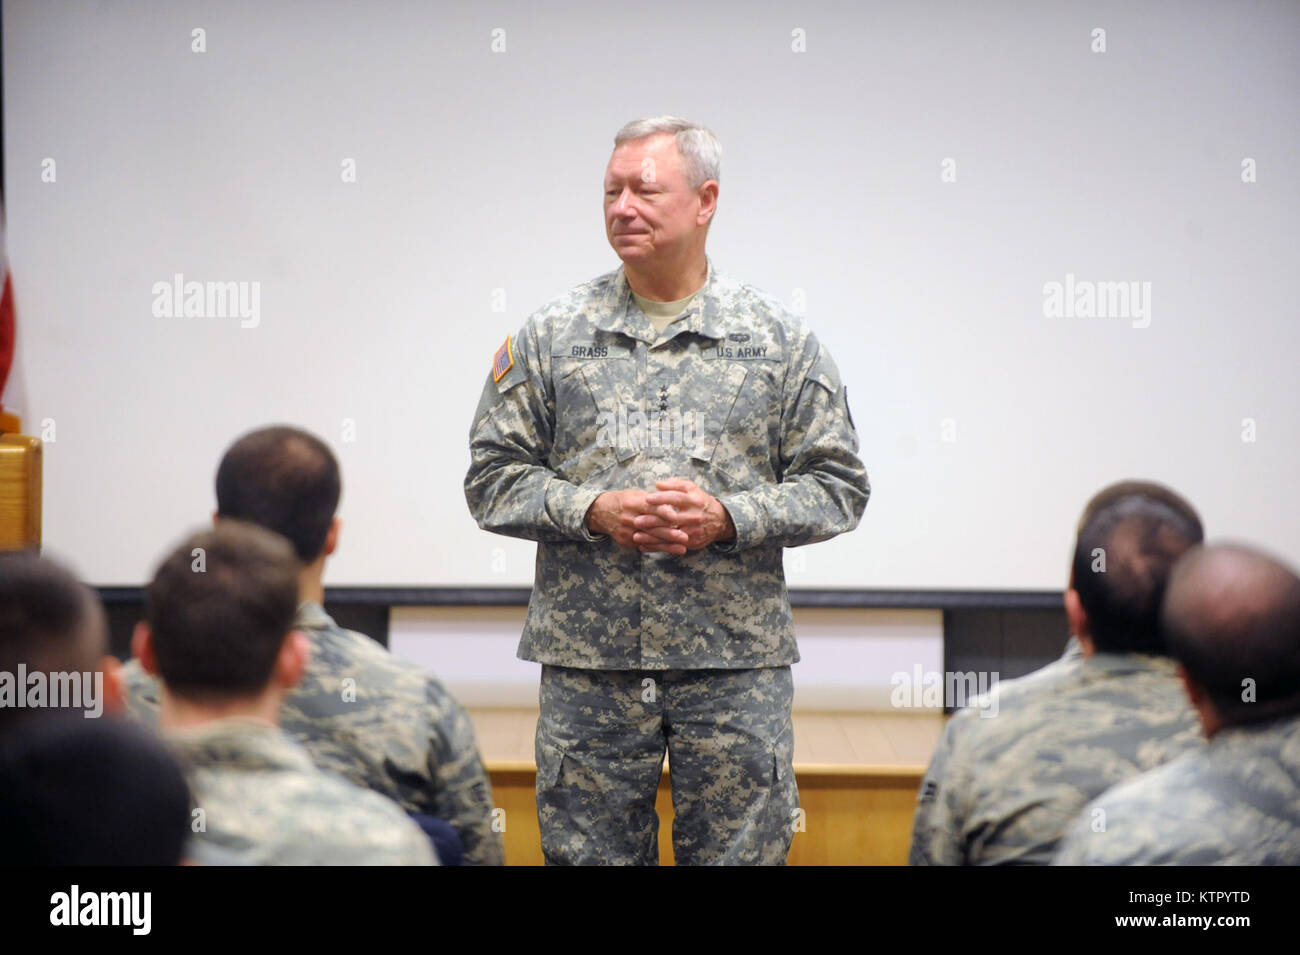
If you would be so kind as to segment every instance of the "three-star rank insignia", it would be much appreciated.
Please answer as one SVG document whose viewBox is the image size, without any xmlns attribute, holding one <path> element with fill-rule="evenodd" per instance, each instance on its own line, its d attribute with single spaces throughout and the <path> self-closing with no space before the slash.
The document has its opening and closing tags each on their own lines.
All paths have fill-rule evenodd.
<svg viewBox="0 0 1300 955">
<path fill-rule="evenodd" d="M 505 341 L 495 354 L 493 360 L 492 370 L 494 382 L 498 382 L 513 366 L 513 358 L 510 335 L 507 335 Z"/>
</svg>

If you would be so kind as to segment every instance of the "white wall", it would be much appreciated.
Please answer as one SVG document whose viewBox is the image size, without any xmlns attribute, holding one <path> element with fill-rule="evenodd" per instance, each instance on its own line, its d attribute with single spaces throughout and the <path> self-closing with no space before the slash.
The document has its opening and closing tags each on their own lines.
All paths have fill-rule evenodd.
<svg viewBox="0 0 1300 955">
<path fill-rule="evenodd" d="M 7 244 L 15 283 L 28 430 L 45 436 L 45 541 L 96 584 L 141 584 L 164 549 L 211 512 L 213 471 L 224 446 L 249 427 L 285 420 L 316 430 L 337 448 L 345 471 L 345 539 L 330 584 L 501 585 L 530 582 L 533 546 L 478 532 L 462 499 L 469 421 L 494 348 L 545 300 L 618 264 L 603 238 L 598 185 L 616 128 L 636 116 L 673 111 L 713 126 L 724 144 L 720 208 L 709 246 L 717 265 L 805 310 L 846 379 L 875 493 L 858 532 L 808 549 L 792 586 L 983 589 L 1060 587 L 1074 519 L 1090 494 L 1112 480 L 1135 475 L 1168 481 L 1201 507 L 1210 533 L 1250 538 L 1300 560 L 1300 511 L 1290 503 L 1300 463 L 1300 328 L 1295 311 L 1300 8 L 1293 4 L 1147 3 L 697 4 L 672 0 L 645 7 L 365 3 L 40 2 L 4 3 Z M 258 325 L 242 329 L 240 317 L 157 317 L 153 287 L 180 272 L 187 280 L 259 283 Z M 1067 279 L 1150 283 L 1150 318 L 1047 318 L 1043 286 Z M 1090 50 L 1092 29 L 1106 29 L 1106 52 Z M 1257 162 L 1258 182 L 1240 181 L 1245 158 Z M 193 29 L 206 30 L 206 53 L 191 52 Z M 956 182 L 941 181 L 944 160 L 955 160 Z"/>
</svg>

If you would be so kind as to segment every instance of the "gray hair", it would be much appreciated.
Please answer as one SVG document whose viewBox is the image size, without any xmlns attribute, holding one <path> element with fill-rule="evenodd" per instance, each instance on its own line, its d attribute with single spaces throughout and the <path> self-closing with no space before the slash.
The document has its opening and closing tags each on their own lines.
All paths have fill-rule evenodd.
<svg viewBox="0 0 1300 955">
<path fill-rule="evenodd" d="M 675 116 L 664 115 L 632 121 L 623 126 L 615 136 L 614 143 L 616 148 L 624 143 L 663 133 L 674 133 L 677 147 L 683 159 L 690 188 L 695 189 L 707 181 L 719 179 L 721 144 L 711 130 Z"/>
</svg>

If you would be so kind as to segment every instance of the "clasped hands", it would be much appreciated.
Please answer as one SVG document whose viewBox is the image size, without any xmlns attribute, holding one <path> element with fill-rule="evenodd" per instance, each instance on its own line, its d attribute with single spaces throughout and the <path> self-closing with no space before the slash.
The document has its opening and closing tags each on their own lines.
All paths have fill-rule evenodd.
<svg viewBox="0 0 1300 955">
<path fill-rule="evenodd" d="M 631 489 L 602 492 L 588 509 L 586 524 L 592 532 L 606 534 L 622 547 L 639 550 L 644 553 L 661 552 L 679 555 L 703 548 L 716 541 L 732 540 L 735 535 L 734 524 L 724 506 L 688 479 L 673 478 L 656 482 L 654 492 Z"/>
</svg>

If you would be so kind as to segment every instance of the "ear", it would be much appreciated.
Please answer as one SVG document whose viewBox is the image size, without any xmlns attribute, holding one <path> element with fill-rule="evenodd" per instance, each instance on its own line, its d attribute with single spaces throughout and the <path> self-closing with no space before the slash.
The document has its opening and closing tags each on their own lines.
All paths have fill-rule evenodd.
<svg viewBox="0 0 1300 955">
<path fill-rule="evenodd" d="M 283 689 L 288 690 L 298 685 L 303 679 L 307 665 L 310 659 L 311 649 L 310 641 L 306 634 L 299 630 L 292 630 L 285 638 L 276 661 L 272 679 L 273 683 Z"/>
<path fill-rule="evenodd" d="M 715 213 L 719 191 L 719 186 L 716 180 L 708 180 L 697 189 L 697 196 L 700 202 L 700 208 L 697 214 L 697 226 L 707 225 Z"/>
<path fill-rule="evenodd" d="M 335 551 L 338 545 L 339 536 L 341 531 L 341 519 L 335 515 L 332 519 L 327 535 L 323 551 L 323 555 L 328 556 L 332 555 Z"/>
<path fill-rule="evenodd" d="M 1087 615 L 1078 592 L 1071 586 L 1065 591 L 1064 602 L 1065 609 L 1072 634 L 1082 639 L 1086 637 L 1090 639 L 1090 629 Z"/>
<path fill-rule="evenodd" d="M 1065 593 L 1064 603 L 1071 634 L 1077 638 L 1084 657 L 1091 657 L 1095 651 L 1095 646 L 1091 637 L 1087 615 L 1077 591 L 1070 587 Z"/>
<path fill-rule="evenodd" d="M 139 660 L 142 668 L 145 672 L 153 676 L 159 676 L 152 632 L 147 622 L 139 621 L 134 628 L 131 644 L 133 657 Z"/>
<path fill-rule="evenodd" d="M 98 666 L 99 671 L 103 674 L 103 704 L 105 713 L 115 716 L 121 715 L 126 712 L 126 691 L 122 665 L 116 657 L 109 655 L 102 658 Z"/>
<path fill-rule="evenodd" d="M 212 520 L 214 527 L 218 524 L 220 519 L 219 512 L 214 510 L 212 513 Z"/>
</svg>

